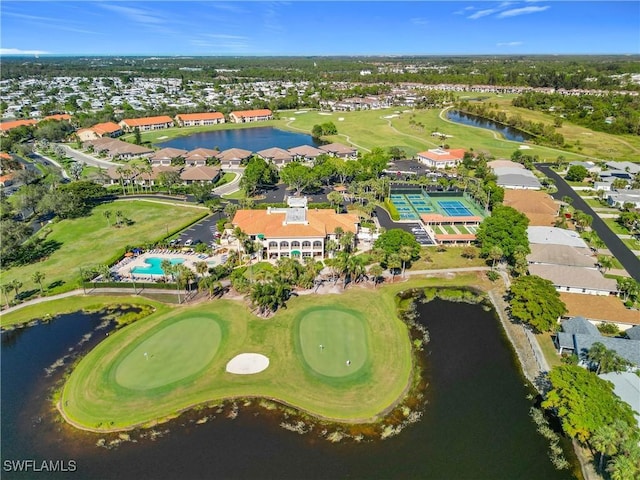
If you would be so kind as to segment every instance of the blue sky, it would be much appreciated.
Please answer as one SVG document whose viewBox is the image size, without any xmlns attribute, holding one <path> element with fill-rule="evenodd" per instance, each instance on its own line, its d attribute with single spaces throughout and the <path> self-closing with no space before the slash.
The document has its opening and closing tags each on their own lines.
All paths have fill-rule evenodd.
<svg viewBox="0 0 640 480">
<path fill-rule="evenodd" d="M 310 1 L 300 0 L 285 2 L 257 1 L 132 1 L 120 0 L 50 1 L 4 0 L 0 3 L 0 54 L 183 55 L 401 55 L 508 54 L 640 54 L 640 2 L 636 1 L 447 1 L 354 1 Z"/>
</svg>

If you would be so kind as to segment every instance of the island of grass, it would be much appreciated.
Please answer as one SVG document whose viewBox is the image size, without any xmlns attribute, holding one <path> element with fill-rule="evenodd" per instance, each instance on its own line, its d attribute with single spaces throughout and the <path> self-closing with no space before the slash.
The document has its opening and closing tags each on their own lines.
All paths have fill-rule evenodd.
<svg viewBox="0 0 640 480">
<path fill-rule="evenodd" d="M 354 290 L 339 296 L 305 296 L 292 299 L 286 308 L 268 320 L 258 318 L 236 301 L 223 300 L 191 307 L 167 307 L 109 336 L 82 360 L 68 378 L 62 390 L 58 405 L 65 419 L 78 428 L 97 431 L 115 431 L 150 425 L 169 419 L 196 405 L 217 403 L 234 398 L 258 397 L 271 399 L 324 419 L 349 423 L 374 422 L 404 397 L 412 377 L 412 351 L 407 327 L 397 316 L 392 290 L 380 289 L 376 291 Z M 247 352 L 268 358 L 268 367 L 249 375 L 232 374 L 225 369 L 229 361 Z"/>
</svg>

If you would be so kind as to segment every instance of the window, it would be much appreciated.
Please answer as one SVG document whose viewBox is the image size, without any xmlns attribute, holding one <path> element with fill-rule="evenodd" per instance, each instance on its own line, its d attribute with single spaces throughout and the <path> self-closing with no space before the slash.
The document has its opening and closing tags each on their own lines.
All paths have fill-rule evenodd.
<svg viewBox="0 0 640 480">
<path fill-rule="evenodd" d="M 311 246 L 311 242 L 309 241 L 303 241 L 302 243 L 302 247 L 305 248 L 310 248 Z"/>
<path fill-rule="evenodd" d="M 280 244 L 280 248 L 289 248 L 289 242 L 287 241 L 282 241 Z"/>
<path fill-rule="evenodd" d="M 277 242 L 273 241 L 270 241 L 269 243 L 269 247 L 270 249 L 275 248 L 279 247 L 278 246 Z"/>
<path fill-rule="evenodd" d="M 292 241 L 291 243 L 291 247 L 294 248 L 299 248 L 300 246 L 300 242 L 298 241 Z"/>
<path fill-rule="evenodd" d="M 313 248 L 322 248 L 322 242 L 320 241 L 314 241 L 313 244 Z"/>
</svg>

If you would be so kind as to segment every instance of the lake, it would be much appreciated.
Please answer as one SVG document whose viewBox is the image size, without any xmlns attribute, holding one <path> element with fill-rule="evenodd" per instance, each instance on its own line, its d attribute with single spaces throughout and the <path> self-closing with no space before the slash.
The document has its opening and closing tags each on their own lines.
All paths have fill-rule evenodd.
<svg viewBox="0 0 640 480">
<path fill-rule="evenodd" d="M 448 120 L 458 123 L 466 125 L 488 129 L 499 133 L 508 140 L 519 142 L 525 142 L 533 137 L 527 133 L 499 123 L 497 122 L 470 114 L 453 110 L 449 110 L 446 114 Z"/>
<path fill-rule="evenodd" d="M 198 148 L 217 148 L 221 151 L 232 148 L 239 148 L 255 152 L 269 148 L 276 147 L 287 149 L 303 145 L 321 146 L 311 135 L 282 130 L 272 127 L 254 127 L 252 128 L 245 128 L 218 130 L 195 133 L 188 136 L 178 137 L 156 145 L 162 148 L 169 147 L 190 150 Z"/>
<path fill-rule="evenodd" d="M 429 330 L 431 340 L 423 353 L 427 401 L 422 419 L 391 439 L 365 442 L 331 443 L 313 434 L 301 435 L 279 428 L 280 417 L 257 407 L 240 408 L 236 420 L 214 411 L 193 412 L 154 429 L 165 434 L 152 440 L 148 431 L 127 432 L 136 443 L 126 443 L 113 450 L 95 446 L 105 435 L 79 431 L 60 421 L 54 413 L 47 398 L 51 387 L 64 371 L 60 367 L 53 376 L 47 377 L 45 369 L 70 351 L 87 350 L 104 337 L 111 327 L 97 329 L 101 322 L 99 315 L 76 314 L 64 315 L 52 322 L 2 334 L 2 428 L 1 449 L 2 461 L 23 459 L 76 461 L 75 473 L 19 474 L 3 470 L 2 478 L 147 479 L 338 479 L 502 479 L 561 480 L 574 478 L 570 473 L 555 471 L 547 456 L 547 443 L 537 432 L 527 413 L 532 402 L 525 397 L 530 391 L 515 362 L 513 352 L 494 313 L 484 311 L 481 306 L 435 300 L 418 306 L 419 319 Z M 199 426 L 194 420 L 212 412 L 217 418 Z M 76 344 L 91 332 L 91 337 L 81 348 Z"/>
</svg>

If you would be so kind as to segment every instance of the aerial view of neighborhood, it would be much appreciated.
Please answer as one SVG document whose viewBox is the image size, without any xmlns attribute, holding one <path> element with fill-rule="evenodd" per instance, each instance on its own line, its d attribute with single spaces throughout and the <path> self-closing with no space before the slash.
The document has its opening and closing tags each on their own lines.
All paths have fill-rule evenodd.
<svg viewBox="0 0 640 480">
<path fill-rule="evenodd" d="M 0 4 L 0 477 L 8 479 L 231 479 L 638 480 L 640 476 L 640 8 L 633 1 L 293 1 L 167 1 L 35 2 L 9 0 Z"/>
</svg>

